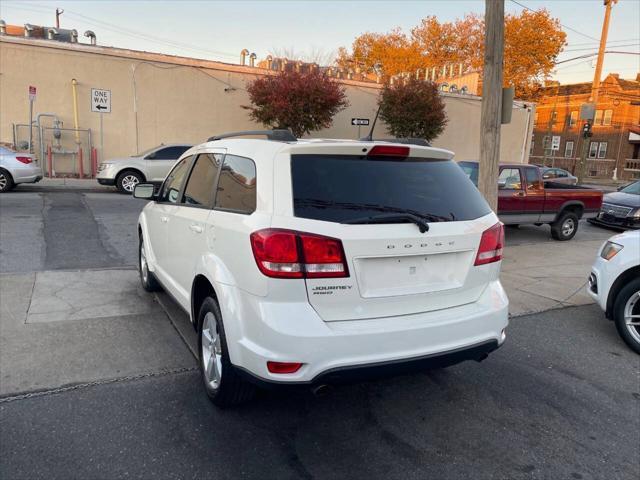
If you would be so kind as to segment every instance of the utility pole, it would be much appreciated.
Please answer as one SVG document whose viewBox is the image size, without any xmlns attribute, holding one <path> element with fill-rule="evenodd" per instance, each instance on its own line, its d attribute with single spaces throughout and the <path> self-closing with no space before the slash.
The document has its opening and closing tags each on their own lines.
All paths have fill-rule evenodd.
<svg viewBox="0 0 640 480">
<path fill-rule="evenodd" d="M 55 11 L 56 19 L 56 28 L 59 29 L 60 27 L 60 16 L 63 12 L 64 14 L 64 10 L 59 8 L 56 8 L 56 13 Z"/>
<path fill-rule="evenodd" d="M 600 82 L 607 40 L 612 7 L 619 0 L 604 0 L 605 10 L 605 15 L 601 35 L 596 67 L 589 101 L 594 106 L 593 111 L 597 110 L 597 105 L 599 94 Z M 584 140 L 582 146 L 578 165 L 576 170 L 576 175 L 578 179 L 578 183 L 581 183 L 585 177 L 587 161 L 587 155 L 590 143 L 589 139 L 591 135 L 591 127 L 593 123 L 593 118 L 586 118 L 588 125 L 583 126 L 583 134 Z"/>
<path fill-rule="evenodd" d="M 504 40 L 504 0 L 485 0 L 485 45 L 481 113 L 480 137 L 479 179 L 478 183 L 479 189 L 493 210 L 497 212 L 500 145 L 500 138 L 502 103 Z"/>
</svg>

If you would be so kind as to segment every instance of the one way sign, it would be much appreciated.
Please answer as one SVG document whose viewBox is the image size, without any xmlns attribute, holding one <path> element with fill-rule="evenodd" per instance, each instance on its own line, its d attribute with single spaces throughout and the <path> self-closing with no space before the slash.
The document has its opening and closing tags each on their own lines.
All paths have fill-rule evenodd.
<svg viewBox="0 0 640 480">
<path fill-rule="evenodd" d="M 352 118 L 351 121 L 351 125 L 356 126 L 368 126 L 369 124 L 369 118 Z"/>
<path fill-rule="evenodd" d="M 91 90 L 91 111 L 101 113 L 111 113 L 111 94 L 110 90 L 106 90 L 93 88 Z"/>
</svg>

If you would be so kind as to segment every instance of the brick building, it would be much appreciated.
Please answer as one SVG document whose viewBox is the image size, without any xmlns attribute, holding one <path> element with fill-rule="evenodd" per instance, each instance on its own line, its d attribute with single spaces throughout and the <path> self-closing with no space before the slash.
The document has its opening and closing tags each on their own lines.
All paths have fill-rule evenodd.
<svg viewBox="0 0 640 480">
<path fill-rule="evenodd" d="M 589 143 L 587 173 L 592 177 L 630 179 L 640 177 L 640 74 L 633 80 L 619 78 L 618 74 L 610 73 L 601 84 L 595 118 L 592 130 L 593 136 L 587 139 Z M 553 165 L 573 172 L 583 145 L 582 128 L 584 122 L 579 119 L 580 105 L 588 101 L 591 91 L 591 82 L 567 85 L 552 82 L 545 87 L 543 95 L 538 102 L 534 122 L 534 130 L 529 159 L 530 163 Z"/>
</svg>

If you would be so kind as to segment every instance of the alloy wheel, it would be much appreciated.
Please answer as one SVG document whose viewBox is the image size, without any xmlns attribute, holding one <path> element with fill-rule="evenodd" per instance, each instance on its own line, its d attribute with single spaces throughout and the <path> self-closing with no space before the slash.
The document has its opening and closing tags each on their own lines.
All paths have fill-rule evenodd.
<svg viewBox="0 0 640 480">
<path fill-rule="evenodd" d="M 145 251 L 144 244 L 141 240 L 140 253 L 140 270 L 142 277 L 143 281 L 146 283 L 148 279 L 148 268 Z"/>
<path fill-rule="evenodd" d="M 0 191 L 4 190 L 6 188 L 8 181 L 6 176 L 4 173 L 0 173 Z"/>
<path fill-rule="evenodd" d="M 139 184 L 139 179 L 134 175 L 127 175 L 123 177 L 122 182 L 122 186 L 125 191 L 129 192 L 133 192 L 135 185 Z"/>
<path fill-rule="evenodd" d="M 212 312 L 207 312 L 203 321 L 201 347 L 202 351 L 201 354 L 203 370 L 206 383 L 213 389 L 217 389 L 220 385 L 222 373 L 222 357 L 221 338 L 218 329 L 218 325 L 215 316 Z"/>
<path fill-rule="evenodd" d="M 632 295 L 627 301 L 624 310 L 624 319 L 627 330 L 636 342 L 640 343 L 640 290 Z"/>
<path fill-rule="evenodd" d="M 575 229 L 575 223 L 574 219 L 570 218 L 567 218 L 562 225 L 562 232 L 563 236 L 570 236 L 573 232 Z"/>
</svg>

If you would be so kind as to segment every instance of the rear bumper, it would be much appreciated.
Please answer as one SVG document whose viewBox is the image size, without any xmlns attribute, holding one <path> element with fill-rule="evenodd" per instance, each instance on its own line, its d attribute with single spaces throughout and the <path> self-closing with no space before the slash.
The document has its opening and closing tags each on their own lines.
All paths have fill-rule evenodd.
<svg viewBox="0 0 640 480">
<path fill-rule="evenodd" d="M 361 365 L 340 367 L 325 371 L 308 381 L 286 382 L 270 379 L 263 379 L 242 368 L 240 370 L 244 377 L 249 381 L 263 388 L 272 388 L 284 385 L 307 385 L 305 386 L 343 384 L 376 379 L 424 371 L 431 369 L 442 368 L 469 360 L 483 361 L 492 352 L 499 348 L 503 344 L 494 339 L 482 343 L 449 351 L 419 357 Z"/>
<path fill-rule="evenodd" d="M 339 381 L 388 375 L 432 367 L 444 366 L 470 359 L 481 359 L 505 340 L 504 331 L 508 323 L 508 299 L 499 281 L 491 281 L 476 302 L 451 308 L 411 315 L 324 323 L 308 302 L 292 303 L 267 302 L 264 297 L 257 297 L 230 286 L 223 287 L 220 300 L 231 361 L 255 381 L 270 383 L 305 384 L 334 383 Z M 267 361 L 304 363 L 302 368 L 293 374 L 272 374 L 267 369 Z"/>
<path fill-rule="evenodd" d="M 39 182 L 42 178 L 42 170 L 39 168 L 32 168 L 30 169 L 22 169 L 15 171 L 11 172 L 13 177 L 14 182 L 17 184 L 30 183 L 34 183 Z"/>
</svg>

